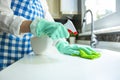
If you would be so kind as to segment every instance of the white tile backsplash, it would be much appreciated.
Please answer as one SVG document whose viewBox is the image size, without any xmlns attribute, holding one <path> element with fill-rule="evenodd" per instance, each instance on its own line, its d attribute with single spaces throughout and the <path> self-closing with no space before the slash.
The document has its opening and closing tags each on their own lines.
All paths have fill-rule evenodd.
<svg viewBox="0 0 120 80">
<path fill-rule="evenodd" d="M 120 42 L 109 42 L 105 41 L 107 42 L 103 41 L 99 41 L 96 47 L 96 48 L 107 49 L 115 51 L 119 51 L 120 53 Z M 86 40 L 77 40 L 77 44 L 89 45 L 90 43 L 90 41 Z"/>
</svg>

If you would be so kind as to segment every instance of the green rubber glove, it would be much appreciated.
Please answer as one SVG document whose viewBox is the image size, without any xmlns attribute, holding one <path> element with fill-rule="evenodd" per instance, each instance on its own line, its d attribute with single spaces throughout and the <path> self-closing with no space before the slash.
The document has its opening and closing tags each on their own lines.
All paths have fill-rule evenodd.
<svg viewBox="0 0 120 80">
<path fill-rule="evenodd" d="M 30 27 L 31 33 L 33 33 L 35 36 L 40 37 L 42 35 L 47 35 L 54 40 L 62 38 L 68 38 L 69 36 L 69 34 L 67 30 L 63 24 L 56 22 L 51 22 L 44 19 L 41 19 L 37 18 L 31 23 Z"/>
<path fill-rule="evenodd" d="M 100 57 L 100 53 L 97 52 L 90 47 L 86 46 L 79 45 L 75 44 L 71 44 L 71 45 L 66 41 L 59 41 L 56 45 L 56 47 L 58 50 L 59 51 L 62 53 L 74 56 L 77 56 L 88 59 L 92 59 L 99 58 Z"/>
</svg>

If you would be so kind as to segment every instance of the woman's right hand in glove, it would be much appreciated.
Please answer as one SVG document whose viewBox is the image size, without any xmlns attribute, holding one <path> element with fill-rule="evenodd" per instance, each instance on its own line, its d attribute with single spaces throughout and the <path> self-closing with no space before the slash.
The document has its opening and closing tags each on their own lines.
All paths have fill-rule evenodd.
<svg viewBox="0 0 120 80">
<path fill-rule="evenodd" d="M 31 34 L 32 32 L 35 36 L 40 37 L 42 35 L 47 35 L 54 40 L 62 38 L 68 38 L 69 36 L 69 34 L 67 30 L 63 24 L 56 22 L 51 22 L 44 19 L 40 19 L 36 18 L 31 24 L 30 26 Z"/>
</svg>

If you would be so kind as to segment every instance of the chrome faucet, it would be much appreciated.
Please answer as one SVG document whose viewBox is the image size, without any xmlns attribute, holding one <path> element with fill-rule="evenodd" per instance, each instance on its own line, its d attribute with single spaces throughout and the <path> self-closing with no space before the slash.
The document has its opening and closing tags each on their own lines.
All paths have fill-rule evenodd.
<svg viewBox="0 0 120 80">
<path fill-rule="evenodd" d="M 85 11 L 83 21 L 83 29 L 85 27 L 86 19 L 86 14 L 89 12 L 91 15 L 91 37 L 90 46 L 93 48 L 95 48 L 97 44 L 98 40 L 97 42 L 96 35 L 94 33 L 94 27 L 93 14 L 91 10 L 89 9 Z"/>
</svg>

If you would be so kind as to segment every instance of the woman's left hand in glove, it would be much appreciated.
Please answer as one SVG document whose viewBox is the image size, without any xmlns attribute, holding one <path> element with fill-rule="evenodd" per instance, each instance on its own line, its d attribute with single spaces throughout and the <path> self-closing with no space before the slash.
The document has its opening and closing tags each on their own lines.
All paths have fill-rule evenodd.
<svg viewBox="0 0 120 80">
<path fill-rule="evenodd" d="M 70 44 L 66 41 L 59 41 L 56 45 L 56 47 L 58 50 L 59 51 L 62 53 L 74 56 L 77 56 L 88 59 L 92 59 L 99 58 L 101 56 L 99 52 L 95 51 L 95 50 L 88 46 L 79 45 L 75 44 Z"/>
</svg>

